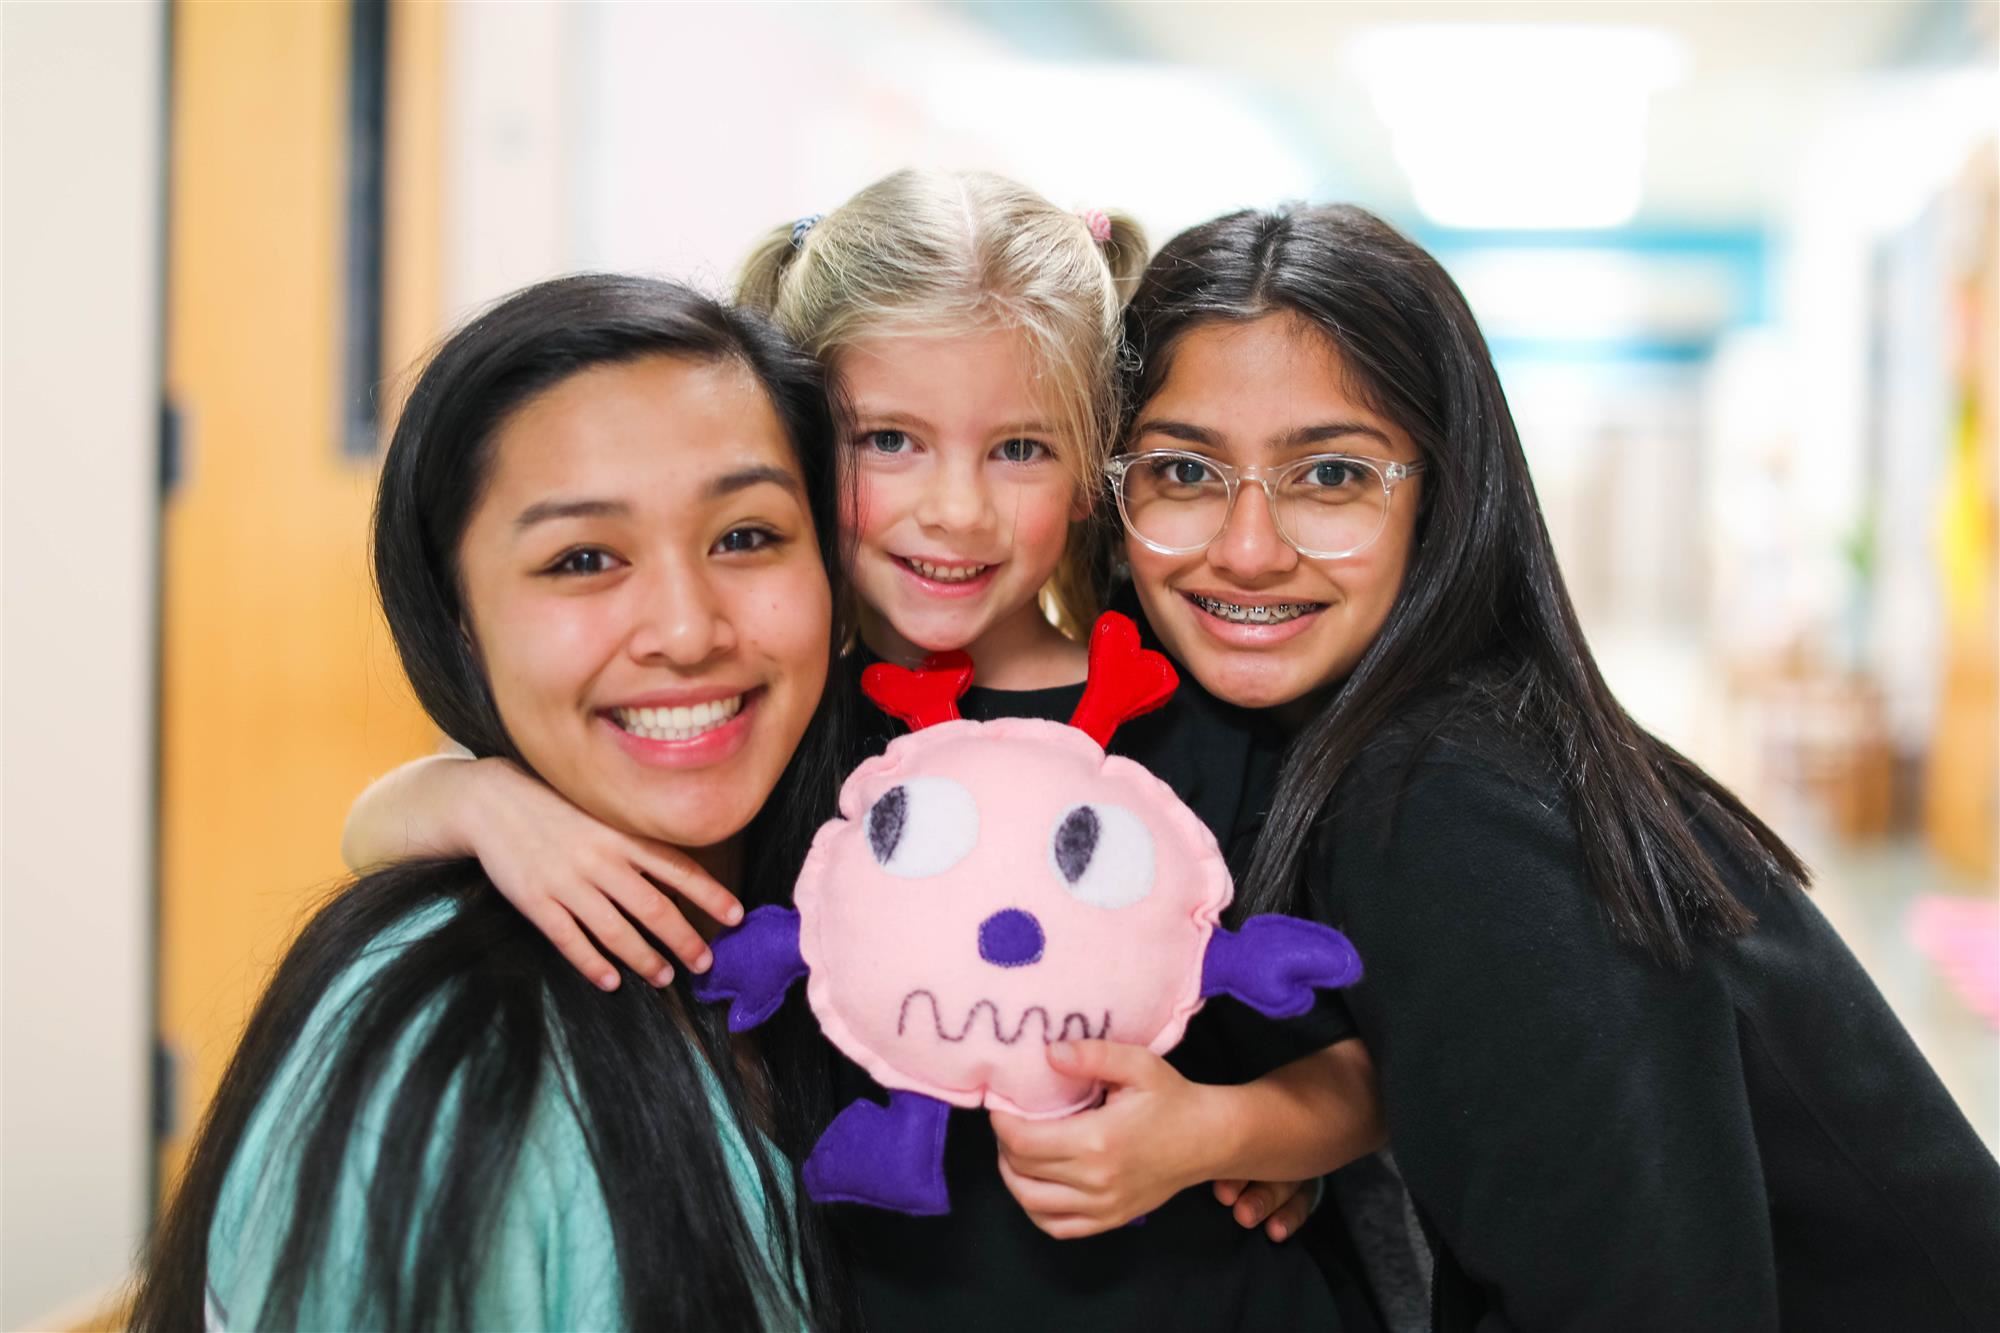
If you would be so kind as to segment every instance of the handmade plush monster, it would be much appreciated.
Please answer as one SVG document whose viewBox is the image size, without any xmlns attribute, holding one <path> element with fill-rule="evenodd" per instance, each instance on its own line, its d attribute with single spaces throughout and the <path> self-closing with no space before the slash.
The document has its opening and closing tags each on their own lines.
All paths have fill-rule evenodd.
<svg viewBox="0 0 2000 1333">
<path fill-rule="evenodd" d="M 837 1115 L 802 1168 L 810 1196 L 929 1215 L 949 1210 L 941 1159 L 949 1107 L 987 1107 L 1043 1119 L 1093 1106 L 1103 1089 L 1050 1068 L 1044 1048 L 1055 1040 L 1099 1037 L 1169 1051 L 1207 998 L 1227 993 L 1270 1017 L 1295 1017 L 1311 1008 L 1314 989 L 1351 985 L 1362 971 L 1353 947 L 1336 930 L 1295 917 L 1255 916 L 1234 933 L 1218 925 L 1233 885 L 1211 831 L 1151 772 L 1103 749 L 1120 723 L 1164 704 L 1178 680 L 1163 656 L 1140 648 L 1132 621 L 1109 613 L 1094 626 L 1085 694 L 1069 726 L 1039 719 L 963 720 L 955 708 L 973 673 L 964 653 L 935 658 L 920 672 L 879 664 L 864 672 L 863 690 L 914 729 L 848 777 L 836 817 L 818 832 L 795 890 L 796 911 L 765 906 L 714 942 L 714 967 L 694 984 L 703 1000 L 733 1000 L 728 1025 L 739 1032 L 767 1020 L 800 976 L 825 1035 L 891 1092 L 887 1106 L 861 1099 Z"/>
</svg>

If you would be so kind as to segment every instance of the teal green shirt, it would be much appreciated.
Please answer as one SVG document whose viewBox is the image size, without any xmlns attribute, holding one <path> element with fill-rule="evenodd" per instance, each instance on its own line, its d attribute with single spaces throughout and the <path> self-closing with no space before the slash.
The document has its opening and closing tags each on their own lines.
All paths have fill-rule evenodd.
<svg viewBox="0 0 2000 1333">
<path fill-rule="evenodd" d="M 478 1329 L 616 1330 L 631 1326 L 622 1308 L 621 1281 L 607 1210 L 583 1131 L 566 1091 L 568 1064 L 558 1059 L 538 1087 L 522 1151 L 509 1183 L 469 1316 Z M 227 1175 L 209 1238 L 208 1323 L 212 1330 L 251 1328 L 264 1301 L 290 1216 L 304 1125 L 324 1089 L 327 1058 L 336 1050 L 352 999 L 397 952 L 439 926 L 454 909 L 442 903 L 420 909 L 371 945 L 323 998 L 248 1124 Z M 349 1328 L 357 1315 L 367 1189 L 380 1148 L 379 1126 L 429 1024 L 421 1019 L 404 1033 L 350 1140 L 322 1259 L 307 1286 L 298 1321 L 303 1329 Z M 734 1190 L 752 1236 L 765 1236 L 768 1211 L 750 1147 L 738 1132 L 711 1076 L 707 1088 Z M 439 1143 L 445 1142 L 459 1106 L 456 1087 L 441 1107 Z M 769 1327 L 803 1327 L 801 1315 L 788 1311 Z"/>
</svg>

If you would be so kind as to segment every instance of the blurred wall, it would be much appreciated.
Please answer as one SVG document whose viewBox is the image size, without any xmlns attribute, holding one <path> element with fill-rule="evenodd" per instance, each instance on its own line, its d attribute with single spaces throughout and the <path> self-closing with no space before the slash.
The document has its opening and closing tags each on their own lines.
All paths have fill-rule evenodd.
<svg viewBox="0 0 2000 1333">
<path fill-rule="evenodd" d="M 125 1276 L 149 1212 L 148 1082 L 152 968 L 151 891 L 161 145 L 164 7 L 148 3 L 76 6 L 13 2 L 0 9 L 0 158 L 4 158 L 4 382 L 0 565 L 7 651 L 0 731 L 4 738 L 4 827 L 0 837 L 0 1005 L 4 1005 L 4 1089 L 0 1094 L 0 1326 L 45 1328 L 92 1305 Z"/>
</svg>

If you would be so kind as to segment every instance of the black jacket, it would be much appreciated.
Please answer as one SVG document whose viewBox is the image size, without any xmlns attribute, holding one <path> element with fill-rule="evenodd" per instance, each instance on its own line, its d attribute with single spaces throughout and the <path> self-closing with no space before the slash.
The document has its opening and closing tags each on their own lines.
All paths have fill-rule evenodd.
<svg viewBox="0 0 2000 1333">
<path fill-rule="evenodd" d="M 1583 877 L 1578 840 L 1558 783 L 1544 762 L 1487 725 L 1419 744 L 1415 727 L 1378 741 L 1340 784 L 1308 875 L 1318 915 L 1351 935 L 1368 971 L 1347 1000 L 1378 1065 L 1393 1148 L 1419 1212 L 1441 1245 L 1436 1291 L 1441 1327 L 1481 1330 L 1868 1330 L 1872 1333 L 2000 1329 L 2000 1169 L 1851 954 L 1799 889 L 1741 869 L 1725 872 L 1759 924 L 1744 937 L 1699 946 L 1693 966 L 1676 971 L 1615 938 Z"/>
</svg>

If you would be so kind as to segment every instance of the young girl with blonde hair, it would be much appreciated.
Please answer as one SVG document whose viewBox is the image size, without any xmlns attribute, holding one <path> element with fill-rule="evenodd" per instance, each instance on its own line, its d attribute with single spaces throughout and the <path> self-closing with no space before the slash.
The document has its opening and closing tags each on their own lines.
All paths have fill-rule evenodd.
<svg viewBox="0 0 2000 1333">
<path fill-rule="evenodd" d="M 990 174 L 903 170 L 868 186 L 836 210 L 777 227 L 747 260 L 738 299 L 767 312 L 829 369 L 848 480 L 843 533 L 859 638 L 830 685 L 857 700 L 862 665 L 962 649 L 974 659 L 977 685 L 959 703 L 965 717 L 1070 716 L 1086 671 L 1079 635 L 1099 611 L 1104 590 L 1095 532 L 1102 468 L 1115 440 L 1122 300 L 1147 258 L 1138 227 L 1107 212 L 1069 213 L 1018 184 Z M 1172 1060 L 1108 1042 L 1057 1043 L 1049 1057 L 1114 1089 L 1103 1108 L 1051 1125 L 955 1112 L 946 1164 L 954 1214 L 921 1219 L 848 1208 L 836 1213 L 874 1327 L 1365 1327 L 1369 1320 L 1324 1247 L 1274 1247 L 1305 1220 L 1292 1186 L 1245 1187 L 1244 1181 L 1314 1178 L 1379 1144 L 1370 1068 L 1340 1020 L 1311 1016 L 1275 1038 L 1243 1028 L 1225 1000 L 1201 1014 Z M 436 852 L 477 854 L 496 885 L 577 964 L 608 990 L 619 982 L 599 947 L 658 985 L 672 972 L 640 927 L 698 972 L 710 961 L 700 933 L 649 880 L 671 887 L 716 921 L 738 920 L 741 907 L 674 849 L 610 832 L 504 762 L 431 760 L 408 766 L 365 793 L 351 818 L 345 850 L 352 864 Z M 1230 845 L 1260 814 L 1269 755 L 1232 711 L 1198 695 L 1120 733 L 1113 747 L 1154 769 Z M 884 747 L 899 728 L 863 705 L 855 761 Z M 676 738 L 717 722 L 675 715 L 658 720 Z M 840 1101 L 864 1091 L 865 1077 L 850 1068 Z M 1195 1186 L 1212 1181 L 1234 1218 Z"/>
</svg>

